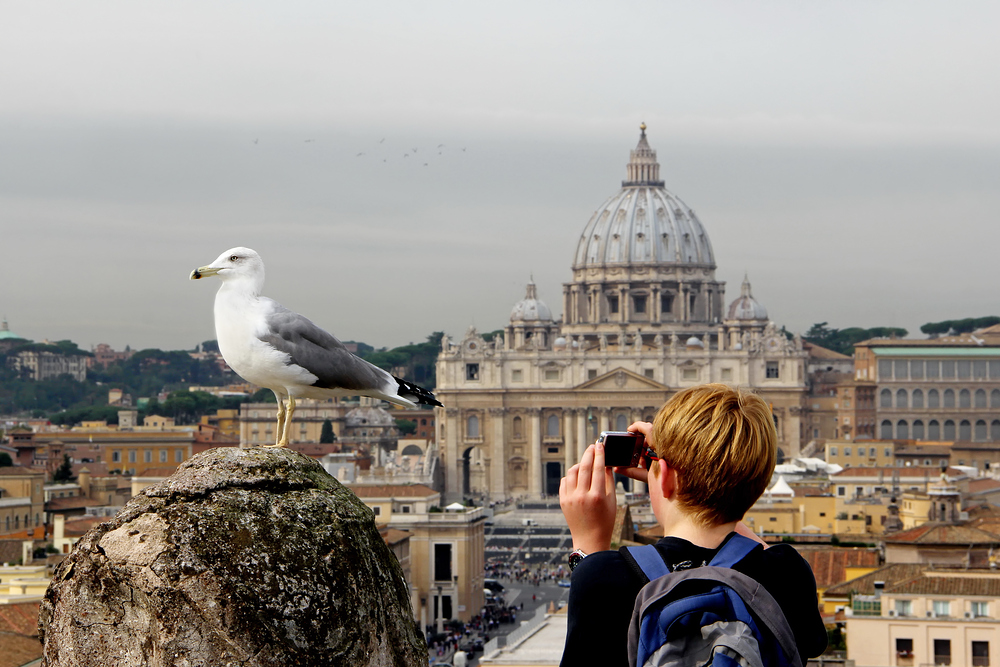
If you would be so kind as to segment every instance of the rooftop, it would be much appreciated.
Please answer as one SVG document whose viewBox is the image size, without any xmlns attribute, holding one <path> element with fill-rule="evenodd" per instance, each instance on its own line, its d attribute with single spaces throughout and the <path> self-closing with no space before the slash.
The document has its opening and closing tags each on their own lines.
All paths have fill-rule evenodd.
<svg viewBox="0 0 1000 667">
<path fill-rule="evenodd" d="M 894 544 L 906 544 L 965 545 L 969 546 L 978 545 L 1000 545 L 1000 535 L 969 525 L 951 525 L 934 522 L 929 522 L 910 529 L 885 535 L 884 542 Z"/>
<path fill-rule="evenodd" d="M 440 493 L 423 484 L 407 484 L 405 485 L 349 485 L 348 487 L 360 498 L 430 498 Z"/>
</svg>

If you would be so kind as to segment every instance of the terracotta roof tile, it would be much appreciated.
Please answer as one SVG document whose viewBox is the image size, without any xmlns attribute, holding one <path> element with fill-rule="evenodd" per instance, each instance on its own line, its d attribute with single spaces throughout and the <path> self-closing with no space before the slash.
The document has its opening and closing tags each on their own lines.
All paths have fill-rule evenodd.
<svg viewBox="0 0 1000 667">
<path fill-rule="evenodd" d="M 31 637 L 38 637 L 37 623 L 39 608 L 39 602 L 24 602 L 4 605 L 0 605 L 0 631 Z"/>
<path fill-rule="evenodd" d="M 795 545 L 802 556 L 809 564 L 813 571 L 818 588 L 826 588 L 844 582 L 846 578 L 846 571 L 848 567 L 869 567 L 874 568 L 879 566 L 879 555 L 876 549 L 863 548 L 813 547 Z"/>
<path fill-rule="evenodd" d="M 969 525 L 952 525 L 929 522 L 911 529 L 889 534 L 884 537 L 885 543 L 942 544 L 960 544 L 964 545 L 983 544 L 995 544 L 1000 545 L 1000 535 Z"/>
<path fill-rule="evenodd" d="M 986 596 L 994 598 L 1000 597 L 1000 573 L 993 571 L 982 571 L 984 576 L 949 576 L 938 573 L 886 586 L 885 592 L 897 594 L 932 595 L 979 596 Z"/>
<path fill-rule="evenodd" d="M 872 572 L 857 578 L 830 587 L 823 593 L 824 597 L 839 596 L 847 596 L 853 592 L 868 595 L 874 594 L 875 590 L 874 583 L 880 580 L 888 585 L 908 581 L 920 577 L 927 566 L 920 564 L 900 564 L 896 563 L 884 566 Z"/>
<path fill-rule="evenodd" d="M 41 658 L 43 653 L 42 646 L 38 638 L 19 635 L 11 633 L 0 632 L 0 645 L 2 649 L 0 653 L 0 667 L 20 667 Z"/>
</svg>

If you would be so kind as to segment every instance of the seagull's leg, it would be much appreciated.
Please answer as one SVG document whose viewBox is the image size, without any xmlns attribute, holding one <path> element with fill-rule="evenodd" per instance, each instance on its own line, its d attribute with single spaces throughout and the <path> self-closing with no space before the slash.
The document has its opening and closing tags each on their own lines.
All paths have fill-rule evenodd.
<svg viewBox="0 0 1000 667">
<path fill-rule="evenodd" d="M 281 436 L 276 445 L 278 447 L 285 447 L 288 443 L 288 436 L 291 430 L 291 425 L 293 416 L 295 409 L 295 404 L 294 397 L 290 396 L 288 398 L 288 406 L 285 418 L 285 424 Z"/>
<path fill-rule="evenodd" d="M 264 445 L 268 447 L 280 446 L 280 442 L 283 435 L 283 430 L 285 421 L 286 411 L 283 397 L 275 392 L 278 406 L 277 417 L 277 423 L 276 428 L 277 432 L 276 437 L 276 445 Z"/>
</svg>

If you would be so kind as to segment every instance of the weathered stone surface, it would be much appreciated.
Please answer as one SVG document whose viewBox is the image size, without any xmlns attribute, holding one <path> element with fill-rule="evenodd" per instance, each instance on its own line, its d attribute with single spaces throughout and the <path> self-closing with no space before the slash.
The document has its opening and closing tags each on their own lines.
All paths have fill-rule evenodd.
<svg viewBox="0 0 1000 667">
<path fill-rule="evenodd" d="M 133 498 L 114 519 L 90 530 L 56 571 L 40 611 L 39 624 L 44 644 L 46 666 L 160 666 L 427 665 L 427 655 L 421 634 L 414 625 L 402 570 L 376 530 L 371 511 L 313 460 L 289 450 L 219 448 L 194 456 L 169 479 Z"/>
</svg>

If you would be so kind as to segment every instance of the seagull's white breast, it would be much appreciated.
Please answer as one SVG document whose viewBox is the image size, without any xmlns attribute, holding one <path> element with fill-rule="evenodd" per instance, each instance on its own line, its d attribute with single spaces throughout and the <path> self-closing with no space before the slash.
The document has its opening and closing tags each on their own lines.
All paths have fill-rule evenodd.
<svg viewBox="0 0 1000 667">
<path fill-rule="evenodd" d="M 290 363 L 290 356 L 259 339 L 268 333 L 266 320 L 267 310 L 270 306 L 253 295 L 230 290 L 225 283 L 216 295 L 214 312 L 217 338 L 220 350 L 227 364 L 240 376 L 251 383 L 287 394 L 298 395 L 292 388 L 312 385 L 318 378 L 301 367 Z"/>
</svg>

